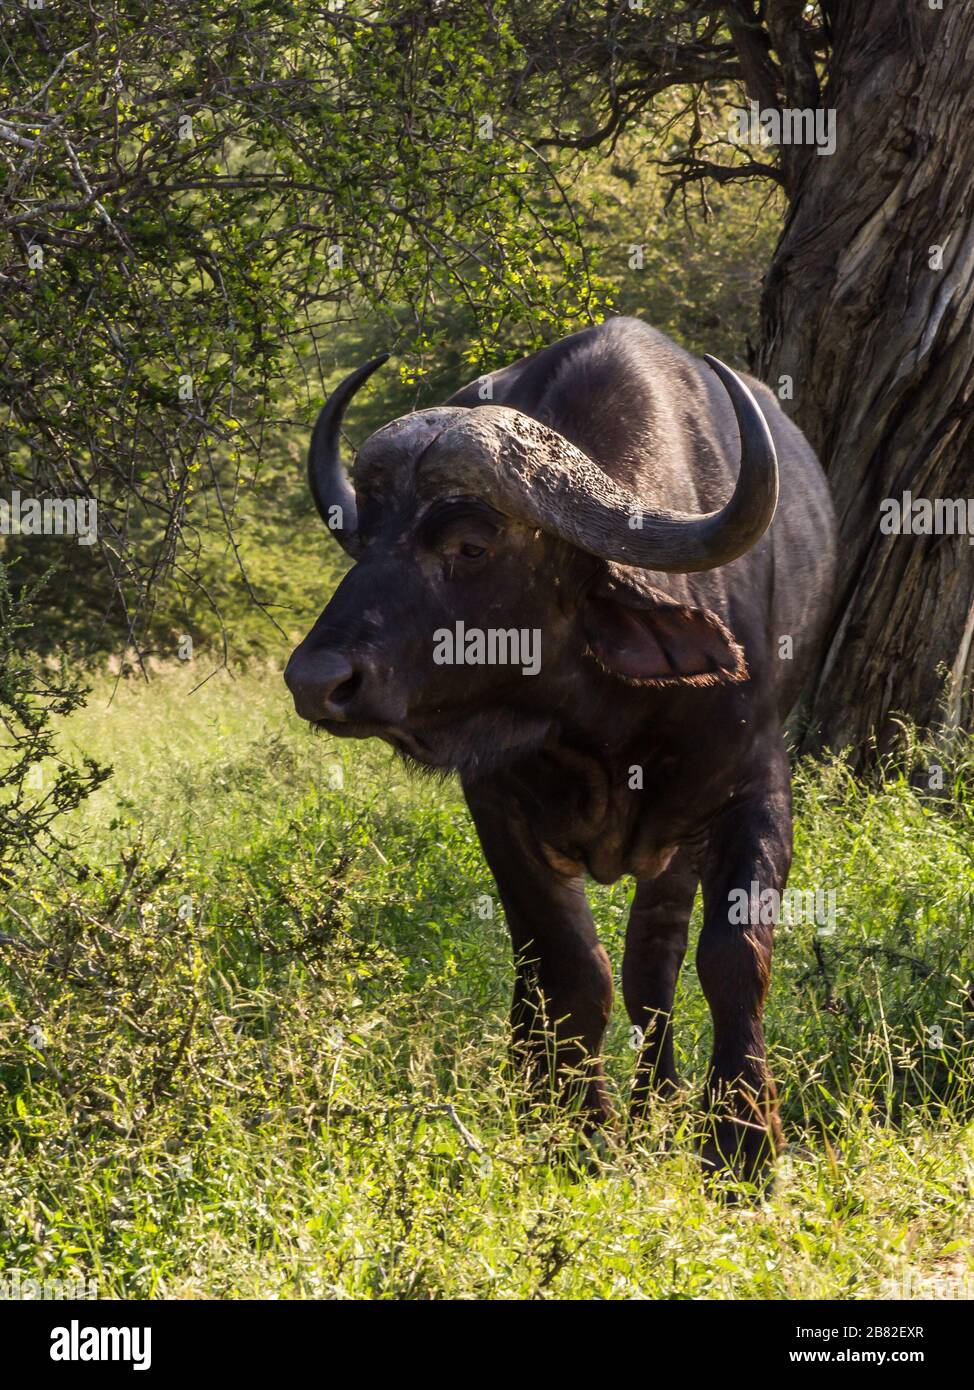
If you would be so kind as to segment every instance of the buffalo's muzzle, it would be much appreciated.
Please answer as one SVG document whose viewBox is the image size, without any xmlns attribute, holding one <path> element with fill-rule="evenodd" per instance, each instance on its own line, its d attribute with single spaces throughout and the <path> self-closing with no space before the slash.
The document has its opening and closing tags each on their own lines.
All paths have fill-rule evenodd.
<svg viewBox="0 0 974 1390">
<path fill-rule="evenodd" d="M 299 647 L 292 655 L 285 670 L 284 679 L 293 696 L 296 710 L 301 717 L 311 722 L 322 720 L 344 721 L 352 717 L 351 711 L 362 683 L 362 673 L 343 653 L 324 651 L 305 653 Z"/>
</svg>

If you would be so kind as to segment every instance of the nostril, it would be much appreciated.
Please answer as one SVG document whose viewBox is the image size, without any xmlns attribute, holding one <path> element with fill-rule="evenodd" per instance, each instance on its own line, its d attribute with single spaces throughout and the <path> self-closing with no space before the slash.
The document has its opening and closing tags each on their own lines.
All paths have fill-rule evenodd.
<svg viewBox="0 0 974 1390">
<path fill-rule="evenodd" d="M 292 692 L 297 712 L 300 716 L 312 722 L 324 719 L 346 719 L 348 709 L 356 697 L 363 680 L 362 674 L 350 660 L 340 652 L 313 649 L 297 650 L 286 668 L 285 679 Z"/>
<path fill-rule="evenodd" d="M 340 680 L 328 690 L 325 697 L 327 704 L 335 708 L 344 708 L 353 700 L 362 683 L 362 676 L 360 672 L 356 671 L 349 676 Z"/>
</svg>

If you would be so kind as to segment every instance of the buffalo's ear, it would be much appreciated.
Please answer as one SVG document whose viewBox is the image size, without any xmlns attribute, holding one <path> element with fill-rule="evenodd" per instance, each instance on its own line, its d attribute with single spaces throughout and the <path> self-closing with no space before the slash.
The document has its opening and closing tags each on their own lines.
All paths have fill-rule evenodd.
<svg viewBox="0 0 974 1390">
<path fill-rule="evenodd" d="M 584 625 L 591 653 L 606 670 L 630 682 L 652 685 L 713 685 L 746 680 L 748 675 L 744 652 L 720 619 L 708 610 L 683 605 L 658 590 L 627 583 L 612 575 L 603 578 L 589 595 L 584 604 Z"/>
</svg>

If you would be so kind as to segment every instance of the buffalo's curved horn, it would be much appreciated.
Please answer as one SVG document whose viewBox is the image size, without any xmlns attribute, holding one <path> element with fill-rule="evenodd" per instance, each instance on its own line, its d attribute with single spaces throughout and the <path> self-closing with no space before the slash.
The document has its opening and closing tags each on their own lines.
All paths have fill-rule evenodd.
<svg viewBox="0 0 974 1390">
<path fill-rule="evenodd" d="M 553 533 L 579 548 L 616 563 L 664 572 L 689 573 L 723 566 L 746 552 L 761 538 L 775 514 L 778 492 L 777 460 L 773 441 L 763 414 L 749 389 L 732 370 L 713 357 L 705 358 L 730 395 L 742 439 L 740 471 L 733 494 L 724 507 L 711 513 L 691 514 L 644 506 L 568 440 L 538 421 L 501 405 L 471 408 L 460 421 L 440 433 L 420 462 L 421 487 L 440 493 L 461 490 L 483 497 L 503 512 Z"/>
<path fill-rule="evenodd" d="M 308 458 L 308 479 L 313 500 L 319 513 L 343 548 L 353 554 L 356 548 L 357 517 L 355 495 L 341 460 L 340 427 L 348 402 L 375 370 L 388 360 L 389 354 L 383 353 L 348 375 L 328 398 L 321 410 L 314 428 Z"/>
</svg>

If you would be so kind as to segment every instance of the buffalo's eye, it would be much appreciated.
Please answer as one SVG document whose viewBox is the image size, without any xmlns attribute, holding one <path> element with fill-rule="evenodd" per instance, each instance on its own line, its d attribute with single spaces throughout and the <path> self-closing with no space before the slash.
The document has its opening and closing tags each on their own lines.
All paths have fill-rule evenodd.
<svg viewBox="0 0 974 1390">
<path fill-rule="evenodd" d="M 442 547 L 442 552 L 447 562 L 448 572 L 452 577 L 464 574 L 471 574 L 481 569 L 488 561 L 491 552 L 487 537 L 476 535 L 472 537 L 460 535 L 447 540 Z"/>
<path fill-rule="evenodd" d="M 433 507 L 424 520 L 420 536 L 420 541 L 435 552 L 445 564 L 445 573 L 448 578 L 472 577 L 491 561 L 497 548 L 502 527 L 500 516 L 496 520 L 483 512 L 453 501 Z"/>
<path fill-rule="evenodd" d="M 483 568 L 490 561 L 494 547 L 494 537 L 490 528 L 469 525 L 440 537 L 438 548 L 447 565 L 448 574 L 452 577 L 472 574 Z"/>
</svg>

